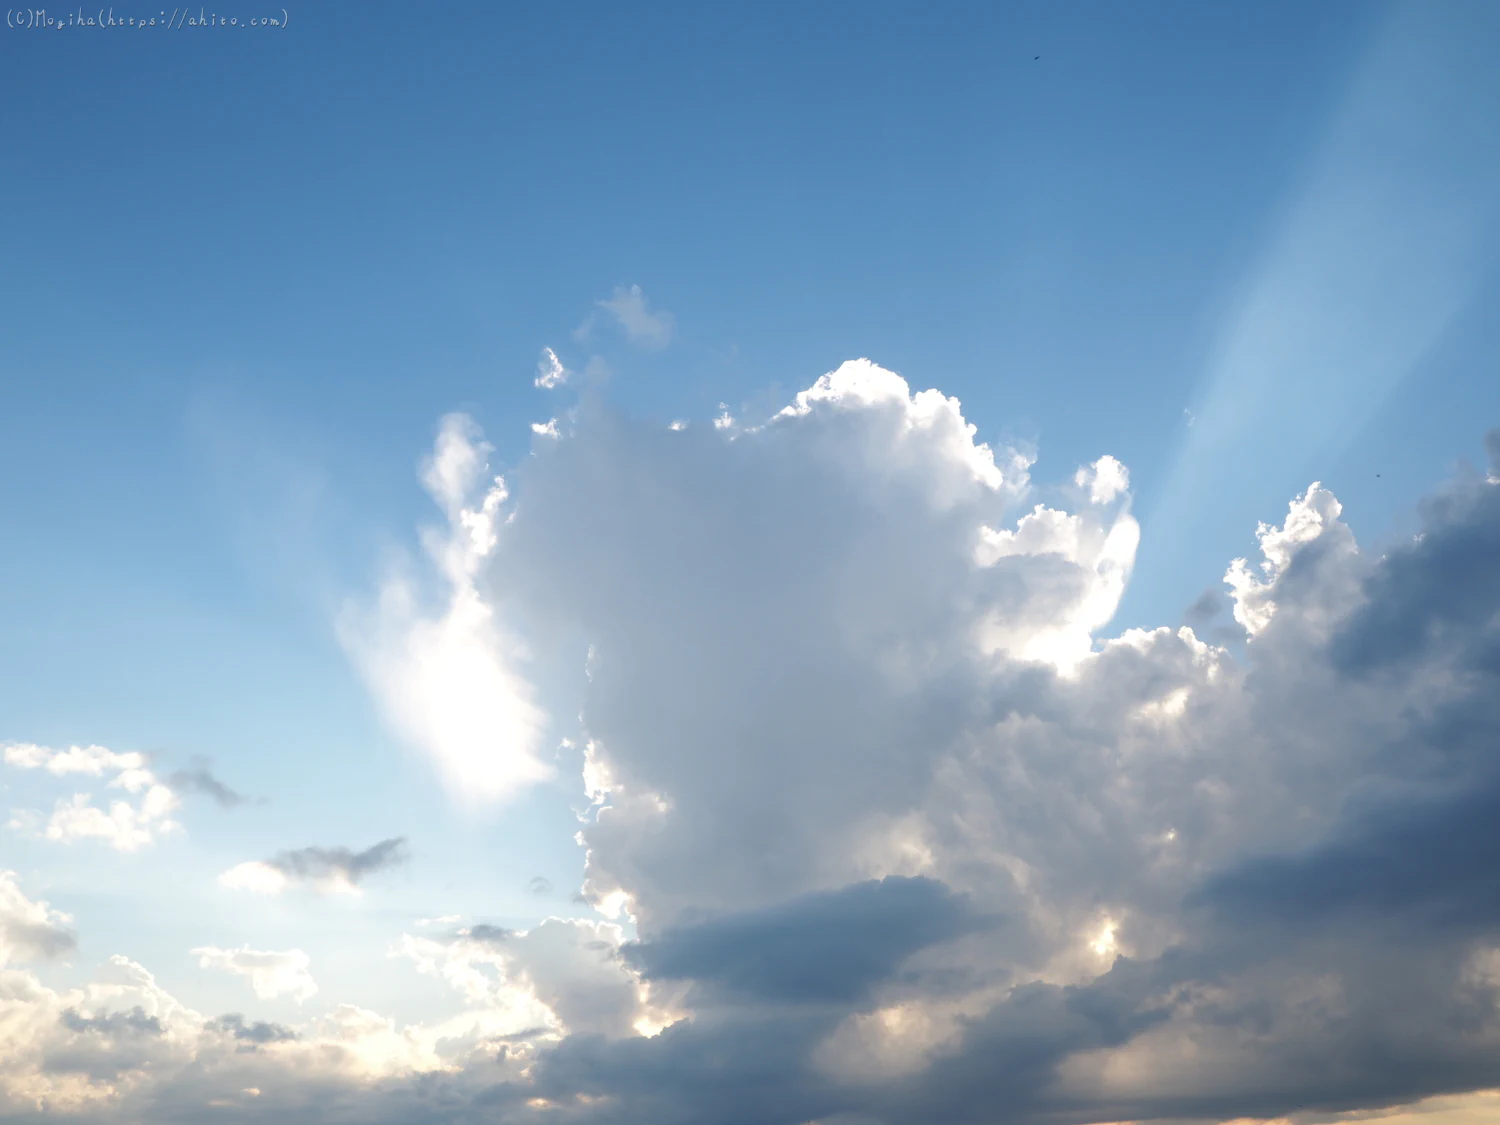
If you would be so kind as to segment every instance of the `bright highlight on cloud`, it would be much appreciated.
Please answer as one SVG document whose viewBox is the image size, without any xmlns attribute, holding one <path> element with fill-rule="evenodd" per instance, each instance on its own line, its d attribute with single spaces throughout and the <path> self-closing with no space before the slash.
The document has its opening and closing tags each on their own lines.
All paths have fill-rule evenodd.
<svg viewBox="0 0 1500 1125">
<path fill-rule="evenodd" d="M 423 469 L 423 483 L 448 520 L 446 530 L 428 530 L 422 541 L 442 589 L 438 608 L 429 609 L 416 580 L 398 574 L 388 578 L 373 610 L 346 612 L 339 634 L 397 733 L 433 758 L 453 795 L 470 804 L 506 798 L 527 785 L 551 776 L 550 766 L 537 756 L 546 720 L 520 670 L 524 653 L 519 642 L 499 621 L 476 581 L 499 541 L 507 490 L 501 478 L 485 478 L 488 451 L 471 420 L 455 415 L 443 420 L 435 452 Z"/>
<path fill-rule="evenodd" d="M 555 1040 L 571 1033 L 630 1037 L 650 1033 L 673 1020 L 673 1014 L 653 1004 L 651 990 L 619 958 L 623 932 L 617 925 L 586 920 L 549 918 L 528 931 L 509 931 L 486 925 L 471 926 L 442 937 L 403 935 L 399 950 L 421 974 L 441 978 L 464 999 L 470 1020 L 493 1029 L 528 1030 L 531 1037 Z"/>
<path fill-rule="evenodd" d="M 1225 578 L 1233 597 L 1235 619 L 1252 638 L 1268 626 L 1276 608 L 1275 590 L 1301 550 L 1317 543 L 1322 550 L 1353 557 L 1357 550 L 1352 535 L 1337 521 L 1343 510 L 1336 498 L 1315 481 L 1304 494 L 1292 502 L 1284 526 L 1275 527 L 1262 523 L 1258 526 L 1257 535 L 1263 558 L 1259 565 L 1260 576 L 1256 575 L 1245 559 L 1234 559 Z"/>
<path fill-rule="evenodd" d="M 285 873 L 271 864 L 260 861 L 246 861 L 231 867 L 220 875 L 219 882 L 224 886 L 257 894 L 272 895 L 279 894 L 292 882 Z"/>
<path fill-rule="evenodd" d="M 541 359 L 538 364 L 537 375 L 534 381 L 536 386 L 545 389 L 553 389 L 565 383 L 571 374 L 563 365 L 554 351 L 549 347 L 543 349 Z"/>
<path fill-rule="evenodd" d="M 286 995 L 300 1004 L 315 995 L 318 990 L 309 970 L 310 959 L 302 950 L 274 951 L 253 950 L 247 947 L 226 950 L 210 946 L 192 950 L 192 955 L 198 958 L 200 967 L 222 971 L 248 978 L 256 996 L 264 1001 Z"/>
<path fill-rule="evenodd" d="M 1475 473 L 1455 481 L 1425 509 L 1423 536 L 1378 551 L 1360 547 L 1329 490 L 1313 484 L 1259 535 L 1261 557 L 1226 572 L 1238 656 L 1187 627 L 1104 633 L 1136 558 L 1128 472 L 1111 456 L 1058 470 L 1056 488 L 1033 485 L 1031 458 L 983 444 L 955 400 L 861 360 L 825 375 L 773 417 L 673 428 L 590 404 L 510 475 L 515 497 L 486 480 L 485 447 L 471 422 L 447 419 L 424 477 L 449 519 L 427 552 L 449 595 L 438 614 L 375 615 L 374 648 L 351 645 L 373 688 L 438 770 L 523 785 L 536 743 L 494 732 L 538 732 L 550 685 L 519 656 L 520 605 L 529 643 L 587 650 L 570 684 L 584 772 L 585 897 L 620 921 L 553 917 L 521 930 L 443 916 L 389 937 L 393 969 L 431 978 L 451 1005 L 446 1016 L 406 1024 L 346 1002 L 295 1026 L 190 1012 L 124 957 L 73 995 L 16 969 L 14 1014 L 30 1038 L 0 1047 L 0 1109 L 66 1103 L 86 1121 L 191 1119 L 207 1103 L 254 1122 L 335 1104 L 348 1121 L 652 1124 L 721 1120 L 727 1104 L 746 1125 L 960 1125 L 1003 1112 L 1024 1125 L 1370 1112 L 1394 1104 L 1500 1086 L 1500 902 L 1496 895 L 1500 706 L 1500 483 Z M 307 848 L 232 868 L 223 880 L 253 890 L 352 888 L 400 854 L 393 839 L 366 849 Z M 245 976 L 259 999 L 314 995 L 306 955 L 244 947 L 195 949 L 203 967 Z M 67 920 L 0 880 L 0 931 L 17 961 L 67 952 Z M 421 688 L 429 638 L 466 598 L 481 629 L 451 650 L 490 672 Z"/>
</svg>

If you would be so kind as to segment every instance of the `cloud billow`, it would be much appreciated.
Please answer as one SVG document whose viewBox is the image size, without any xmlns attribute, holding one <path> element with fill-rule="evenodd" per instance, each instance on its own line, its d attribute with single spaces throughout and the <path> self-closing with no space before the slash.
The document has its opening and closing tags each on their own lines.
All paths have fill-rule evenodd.
<svg viewBox="0 0 1500 1125">
<path fill-rule="evenodd" d="M 1096 645 L 1134 558 L 1126 474 L 1109 458 L 1078 473 L 1072 514 L 1035 504 L 1024 457 L 978 445 L 952 400 L 915 394 L 877 367 L 846 364 L 763 425 L 664 432 L 601 412 L 515 474 L 517 508 L 488 587 L 524 602 L 531 621 L 584 632 L 592 643 L 583 713 L 600 816 L 584 827 L 590 899 L 636 917 L 642 937 L 623 957 L 652 987 L 681 982 L 703 1021 L 594 1059 L 596 1080 L 579 1075 L 583 1048 L 557 1048 L 579 1088 L 616 1088 L 649 1119 L 673 1083 L 632 1095 L 621 1060 L 653 1054 L 691 1107 L 714 1080 L 694 1064 L 709 1037 L 739 1026 L 750 1043 L 769 1019 L 802 1046 L 779 1080 L 807 1096 L 784 1119 L 813 1119 L 830 1087 L 845 1091 L 836 1109 L 873 1121 L 961 1121 L 1000 1098 L 1025 1119 L 1287 1112 L 1302 1105 L 1342 1110 L 1500 1082 L 1500 1067 L 1481 1062 L 1499 1045 L 1500 933 L 1487 866 L 1500 692 L 1488 625 L 1500 607 L 1485 559 L 1500 519 L 1494 483 L 1471 478 L 1430 509 L 1425 537 L 1376 557 L 1359 549 L 1331 492 L 1315 484 L 1291 504 L 1284 525 L 1261 529 L 1261 559 L 1230 567 L 1229 604 L 1248 653 L 1242 662 L 1187 629 L 1138 631 Z M 899 928 L 861 930 L 855 908 L 820 915 L 809 903 L 853 901 L 877 879 L 922 879 L 1007 924 L 982 935 L 937 929 L 931 943 L 901 944 Z M 838 1017 L 797 1004 L 770 1016 L 765 1003 L 799 998 L 843 1007 Z M 1413 1061 L 1398 1072 L 1359 1060 L 1405 1049 Z M 1425 989 L 1400 985 L 1394 967 L 1404 960 Z M 762 1058 L 735 1062 L 766 1083 Z"/>
<path fill-rule="evenodd" d="M 924 947 L 988 925 L 972 916 L 967 904 L 934 879 L 889 877 L 827 892 L 815 892 L 772 907 L 669 930 L 650 941 L 625 945 L 623 955 L 646 979 L 689 980 L 719 986 L 754 997 L 791 1002 L 856 1002 L 893 973 L 899 964 Z"/>
</svg>

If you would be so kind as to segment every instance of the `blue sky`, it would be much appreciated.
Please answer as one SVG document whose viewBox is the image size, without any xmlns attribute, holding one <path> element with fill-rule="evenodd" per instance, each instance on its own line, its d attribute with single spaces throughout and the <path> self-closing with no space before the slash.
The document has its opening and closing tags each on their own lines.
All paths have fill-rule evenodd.
<svg viewBox="0 0 1500 1125">
<path fill-rule="evenodd" d="M 1221 592 L 1231 558 L 1273 558 L 1292 500 L 1320 480 L 1342 504 L 1341 522 L 1310 492 L 1303 510 L 1360 542 L 1360 565 L 1413 548 L 1422 497 L 1482 481 L 1485 430 L 1499 423 L 1500 15 L 1486 4 L 1163 4 L 317 5 L 287 9 L 283 27 L 3 29 L 0 262 L 0 744 L 144 754 L 183 827 L 134 850 L 48 837 L 42 825 L 74 775 L 21 762 L 0 774 L 8 817 L 0 867 L 76 924 L 76 951 L 30 968 L 53 989 L 80 988 L 111 954 L 149 966 L 160 988 L 207 1017 L 231 1010 L 293 1026 L 345 1001 L 413 1025 L 447 1019 L 453 997 L 438 980 L 391 956 L 402 934 L 491 925 L 533 933 L 546 915 L 600 925 L 607 891 L 631 895 L 624 936 L 692 938 L 704 911 L 800 909 L 863 878 L 931 878 L 988 902 L 935 841 L 872 791 L 890 847 L 928 849 L 930 868 L 883 860 L 699 880 L 688 860 L 800 837 L 792 799 L 688 812 L 700 758 L 754 776 L 759 744 L 715 741 L 740 713 L 727 700 L 768 669 L 745 652 L 843 652 L 813 624 L 847 611 L 891 662 L 958 660 L 949 617 L 972 613 L 982 648 L 1069 678 L 1068 643 L 1185 621 L 1244 660 L 1265 591 Z M 1076 538 L 995 548 L 990 559 L 1065 558 L 1085 579 L 1024 569 L 1025 608 L 971 598 L 941 611 L 924 583 L 967 591 L 937 515 L 947 504 L 1001 533 L 1038 503 L 1080 514 Z M 219 881 L 226 870 L 314 847 L 359 851 L 399 837 L 406 858 L 369 874 L 364 894 L 252 894 Z M 990 501 L 952 500 L 953 445 L 907 446 L 878 422 L 899 398 L 909 432 L 938 443 L 949 417 L 893 391 L 884 371 L 953 398 L 1006 477 Z M 655 792 L 692 831 L 649 845 L 589 812 L 580 771 L 589 738 L 628 806 Z M 305 952 L 320 991 L 257 997 L 189 949 Z M 783 633 L 773 608 L 812 593 L 829 528 L 890 552 L 889 567 L 846 576 L 806 608 L 808 634 Z M 441 764 L 478 755 L 490 745 L 505 779 L 539 762 L 550 777 L 472 801 Z M 444 436 L 482 461 L 441 512 L 420 479 Z M 410 695 L 422 625 L 458 621 L 467 595 L 483 613 L 432 649 L 442 696 Z M 1203 886 L 1228 886 L 1265 843 L 1247 832 L 1204 849 Z M 493 475 L 507 479 L 493 551 L 464 544 Z M 1100 567 L 1130 516 L 1141 534 L 1123 597 Z M 245 801 L 224 808 L 172 775 L 200 759 Z M 1031 951 L 1004 971 L 1083 987 L 1086 976 Z M 739 654 L 701 684 L 687 650 L 734 635 Z M 669 732 L 639 704 L 664 676 L 684 683 Z M 1291 683 L 1316 645 L 1303 638 L 1263 644 Z M 880 367 L 856 371 L 764 428 L 821 376 L 864 356 Z M 1108 455 L 1128 468 L 1129 492 L 1085 500 Z M 544 1003 L 540 954 L 494 955 Z M 1500 1085 L 1498 1077 L 1403 1087 L 1386 1101 Z M 740 598 L 769 616 L 758 632 L 727 607 L 721 637 L 707 608 Z M 1318 821 L 1325 835 L 1283 834 L 1311 854 L 1355 825 Z M 722 487 L 714 503 L 678 488 L 667 465 Z M 555 390 L 535 384 L 545 348 L 571 373 Z M 937 754 L 941 737 L 908 715 L 891 722 Z M 1045 916 L 1105 918 L 1104 895 Z M 579 815 L 595 834 L 587 904 Z M 846 730 L 810 703 L 803 731 Z M 1130 901 L 1138 919 L 1161 907 L 1159 887 Z M 689 454 L 655 444 L 680 419 Z M 1095 1090 L 1076 1104 L 1146 1110 Z M 1137 935 L 1142 958 L 1173 924 Z M 1308 720 L 1352 732 L 1347 711 Z M 1213 588 L 1219 616 L 1188 610 Z M 652 1012 L 693 1007 L 663 991 Z M 1008 450 L 1034 460 L 1020 485 Z M 1357 784 L 1353 757 L 1327 771 Z M 810 576 L 782 590 L 777 567 Z M 581 675 L 590 644 L 604 671 Z"/>
</svg>

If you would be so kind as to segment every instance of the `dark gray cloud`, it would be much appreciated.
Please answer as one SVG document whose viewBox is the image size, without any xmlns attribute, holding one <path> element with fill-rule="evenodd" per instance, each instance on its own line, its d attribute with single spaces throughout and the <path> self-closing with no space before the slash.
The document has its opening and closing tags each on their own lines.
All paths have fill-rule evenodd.
<svg viewBox="0 0 1500 1125">
<path fill-rule="evenodd" d="M 296 1032 L 280 1024 L 263 1021 L 246 1022 L 241 1013 L 228 1013 L 208 1022 L 207 1027 L 244 1043 L 258 1046 L 270 1043 L 288 1042 L 296 1040 L 298 1036 Z"/>
<path fill-rule="evenodd" d="M 581 1092 L 594 1096 L 607 1095 L 619 1104 L 612 1121 L 669 1125 L 711 1121 L 719 1125 L 764 1125 L 813 1121 L 859 1101 L 821 1077 L 812 1062 L 813 1048 L 832 1025 L 830 1016 L 794 1013 L 775 1016 L 749 1015 L 731 1019 L 708 1019 L 674 1025 L 652 1039 L 608 1039 L 598 1036 L 574 1036 L 544 1054 L 537 1064 L 536 1090 L 559 1101 Z M 515 1096 L 508 1091 L 496 1091 L 499 1097 Z"/>
<path fill-rule="evenodd" d="M 1368 934 L 1370 928 L 1415 927 L 1430 941 L 1442 930 L 1485 932 L 1500 926 L 1500 786 L 1493 780 L 1475 790 L 1419 804 L 1389 802 L 1363 810 L 1339 824 L 1326 842 L 1304 852 L 1252 860 L 1214 877 L 1189 903 L 1210 909 L 1219 923 L 1238 929 L 1267 926 L 1283 932 L 1287 927 L 1356 926 Z"/>
<path fill-rule="evenodd" d="M 180 793 L 192 793 L 208 797 L 223 808 L 234 808 L 246 803 L 250 799 L 228 786 L 213 774 L 206 759 L 195 758 L 189 768 L 171 773 L 166 779 L 169 786 Z"/>
<path fill-rule="evenodd" d="M 1026 985 L 967 1026 L 962 1042 L 923 1074 L 852 1085 L 823 1073 L 815 1060 L 817 1047 L 842 1017 L 839 1009 L 801 1007 L 723 1011 L 670 1028 L 653 1039 L 606 1040 L 600 1037 L 573 1037 L 544 1054 L 538 1065 L 537 1090 L 559 1100 L 575 1092 L 610 1095 L 619 1107 L 609 1121 L 682 1123 L 710 1120 L 723 1125 L 789 1125 L 828 1118 L 864 1122 L 977 1123 L 1067 1120 L 1043 1097 L 1060 1063 L 1075 1052 L 1117 1045 L 1162 1022 L 1170 1014 L 1159 993 L 1170 973 L 1122 959 L 1111 972 L 1085 986 Z M 995 1106 L 1005 1106 L 1004 1116 L 997 1119 Z"/>
<path fill-rule="evenodd" d="M 1418 541 L 1387 556 L 1365 582 L 1366 604 L 1342 628 L 1331 651 L 1337 666 L 1350 674 L 1368 674 L 1436 652 L 1447 663 L 1472 672 L 1500 673 L 1500 564 L 1500 488 L 1472 483 L 1455 487 L 1423 503 L 1423 533 Z"/>
<path fill-rule="evenodd" d="M 41 1068 L 44 1073 L 82 1075 L 96 1081 L 110 1081 L 123 1072 L 146 1066 L 160 1054 L 165 1030 L 162 1020 L 157 1015 L 148 1015 L 143 1007 L 135 1006 L 127 1010 L 111 1012 L 106 1010 L 87 1016 L 72 1008 L 63 1010 L 58 1017 L 58 1027 L 71 1034 L 53 1042 L 42 1053 Z"/>
<path fill-rule="evenodd" d="M 509 929 L 489 924 L 478 924 L 467 930 L 467 936 L 473 940 L 488 943 L 497 943 L 506 941 L 514 935 L 514 931 Z"/>
<path fill-rule="evenodd" d="M 77 949 L 76 935 L 72 931 L 49 921 L 39 921 L 29 918 L 0 916 L 0 950 L 9 945 L 29 958 L 40 959 L 56 959 Z"/>
<path fill-rule="evenodd" d="M 14 872 L 0 869 L 0 968 L 14 961 L 45 960 L 59 957 L 76 949 L 76 938 L 71 929 L 69 918 L 41 903 L 31 901 L 22 891 Z"/>
<path fill-rule="evenodd" d="M 297 881 L 314 881 L 341 877 L 354 886 L 371 874 L 400 865 L 407 859 L 405 837 L 394 837 L 379 842 L 361 851 L 354 851 L 346 847 L 329 847 L 313 846 L 281 852 L 268 861 L 268 865 Z"/>
<path fill-rule="evenodd" d="M 993 922 L 975 917 L 968 903 L 937 880 L 889 877 L 827 892 L 809 894 L 778 905 L 690 925 L 674 927 L 649 941 L 625 945 L 624 957 L 648 979 L 690 980 L 764 999 L 797 1002 L 852 1002 L 866 995 L 873 986 L 889 978 L 903 961 L 924 947 L 968 933 Z"/>
<path fill-rule="evenodd" d="M 1214 589 L 1207 589 L 1183 612 L 1183 622 L 1197 629 L 1205 626 L 1221 615 L 1228 607 L 1228 601 L 1221 591 Z"/>
<path fill-rule="evenodd" d="M 103 1011 L 93 1016 L 84 1016 L 74 1009 L 65 1009 L 60 1016 L 60 1023 L 69 1030 L 80 1033 L 91 1033 L 109 1036 L 134 1035 L 159 1035 L 163 1033 L 163 1026 L 158 1016 L 148 1016 L 139 1005 L 127 1011 L 113 1012 Z"/>
<path fill-rule="evenodd" d="M 1005 1105 L 1009 1121 L 1039 1120 L 1058 1112 L 1048 1095 L 1060 1063 L 1078 1052 L 1118 1046 L 1170 1018 L 1171 1005 L 1161 986 L 1168 977 L 1157 964 L 1140 964 L 1121 957 L 1107 973 L 1087 984 L 1070 987 L 1035 982 L 1015 988 L 1005 999 L 966 1027 L 961 1046 L 913 1080 L 891 1084 L 863 1107 L 880 1120 L 909 1122 L 986 1123 L 994 1120 L 994 1105 Z"/>
</svg>

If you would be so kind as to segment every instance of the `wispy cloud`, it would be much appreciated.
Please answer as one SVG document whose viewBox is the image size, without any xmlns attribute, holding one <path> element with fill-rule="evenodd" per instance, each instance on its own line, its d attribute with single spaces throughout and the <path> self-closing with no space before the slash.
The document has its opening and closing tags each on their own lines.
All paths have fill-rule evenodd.
<svg viewBox="0 0 1500 1125">
<path fill-rule="evenodd" d="M 246 803 L 249 799 L 243 794 L 231 788 L 212 773 L 209 762 L 202 758 L 195 758 L 190 768 L 175 771 L 167 776 L 166 783 L 178 793 L 193 793 L 208 797 L 222 808 L 234 808 Z"/>
<path fill-rule="evenodd" d="M 649 301 L 639 285 L 617 287 L 609 298 L 598 301 L 597 306 L 605 312 L 623 332 L 630 342 L 650 350 L 660 350 L 671 344 L 675 331 L 675 317 L 667 310 L 651 310 Z M 592 324 L 591 319 L 584 322 L 576 335 L 583 340 L 588 337 Z"/>
</svg>

